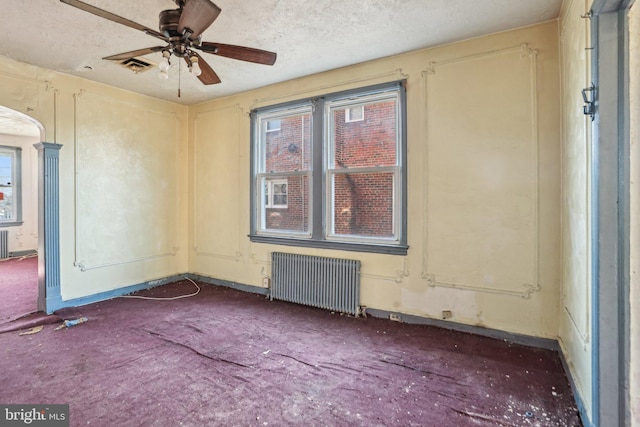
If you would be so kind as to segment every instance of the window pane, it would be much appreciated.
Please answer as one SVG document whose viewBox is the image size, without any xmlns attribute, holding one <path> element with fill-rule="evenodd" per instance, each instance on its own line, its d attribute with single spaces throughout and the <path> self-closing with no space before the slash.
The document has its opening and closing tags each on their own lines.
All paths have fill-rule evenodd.
<svg viewBox="0 0 640 427">
<path fill-rule="evenodd" d="M 271 120 L 267 121 L 267 131 L 275 131 L 280 130 L 280 120 L 276 119 L 277 120 Z"/>
<path fill-rule="evenodd" d="M 276 178 L 265 178 L 265 185 L 264 193 L 265 199 L 265 206 L 269 208 L 271 207 L 276 208 L 287 208 L 288 179 Z"/>
<path fill-rule="evenodd" d="M 264 230 L 269 231 L 286 231 L 296 233 L 304 233 L 308 232 L 309 226 L 309 180 L 307 176 L 289 176 L 284 184 L 278 184 L 272 185 L 272 203 L 262 207 L 262 216 L 264 219 Z"/>
<path fill-rule="evenodd" d="M 394 237 L 393 221 L 394 201 L 394 173 L 363 173 L 361 174 L 335 174 L 333 181 L 333 233 L 337 235 L 345 235 L 379 237 Z"/>
<path fill-rule="evenodd" d="M 12 170 L 13 164 L 13 156 L 10 154 L 0 153 L 0 220 L 12 220 L 13 219 L 13 174 Z"/>
<path fill-rule="evenodd" d="M 393 166 L 397 164 L 396 99 L 386 99 L 364 105 L 364 120 L 345 123 L 345 113 L 349 106 L 332 109 L 332 115 L 333 167 L 337 169 L 344 168 L 364 167 Z"/>
<path fill-rule="evenodd" d="M 13 193 L 12 188 L 0 188 L 0 193 L 2 193 L 2 196 L 0 196 L 0 220 L 13 220 Z"/>
<path fill-rule="evenodd" d="M 269 206 L 271 205 L 270 201 L 271 195 L 271 193 L 268 181 L 266 179 L 264 182 L 264 189 L 263 187 L 264 194 L 264 198 L 263 202 L 265 206 Z"/>
<path fill-rule="evenodd" d="M 345 121 L 348 122 L 360 121 L 364 119 L 364 107 L 362 106 L 357 106 L 355 107 L 349 107 L 345 109 Z"/>
<path fill-rule="evenodd" d="M 266 125 L 263 130 L 264 152 L 264 162 L 261 166 L 263 172 L 271 173 L 275 172 L 302 171 L 306 171 L 310 169 L 311 154 L 310 144 L 311 138 L 311 117 L 310 113 L 305 113 L 279 118 L 280 131 L 276 132 L 266 132 Z M 266 121 L 269 123 L 276 121 L 271 119 Z"/>
<path fill-rule="evenodd" d="M 278 184 L 274 184 L 273 189 L 273 206 L 280 206 L 287 207 L 287 183 L 280 183 Z"/>
</svg>

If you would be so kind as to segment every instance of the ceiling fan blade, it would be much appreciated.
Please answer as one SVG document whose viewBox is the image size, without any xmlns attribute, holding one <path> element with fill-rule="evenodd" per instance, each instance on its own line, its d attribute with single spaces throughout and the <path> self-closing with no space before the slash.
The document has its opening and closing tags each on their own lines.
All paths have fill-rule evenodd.
<svg viewBox="0 0 640 427">
<path fill-rule="evenodd" d="M 234 59 L 266 65 L 274 65 L 278 54 L 271 52 L 258 49 L 240 46 L 208 42 L 202 42 L 201 46 L 192 46 L 205 52 Z"/>
<path fill-rule="evenodd" d="M 59 0 L 62 2 L 69 5 L 103 18 L 129 27 L 143 32 L 154 37 L 167 41 L 167 38 L 159 32 L 135 22 L 119 16 L 78 0 Z"/>
<path fill-rule="evenodd" d="M 206 85 L 217 84 L 222 82 L 219 77 L 206 61 L 198 54 L 195 52 L 191 52 L 198 57 L 198 64 L 201 70 L 201 74 L 198 77 L 201 82 Z"/>
<path fill-rule="evenodd" d="M 189 37 L 190 40 L 195 40 L 213 23 L 220 13 L 221 9 L 209 0 L 189 0 L 183 8 L 178 25 L 178 31 L 182 34 L 186 28 L 192 33 Z"/>
<path fill-rule="evenodd" d="M 122 60 L 144 55 L 155 52 L 161 51 L 167 47 L 157 46 L 155 47 L 146 48 L 118 54 L 102 58 L 102 59 L 107 60 Z"/>
</svg>

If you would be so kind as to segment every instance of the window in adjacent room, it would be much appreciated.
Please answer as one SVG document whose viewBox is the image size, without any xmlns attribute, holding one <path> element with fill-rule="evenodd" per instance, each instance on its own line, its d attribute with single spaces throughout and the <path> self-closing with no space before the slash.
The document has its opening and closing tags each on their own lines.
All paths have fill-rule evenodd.
<svg viewBox="0 0 640 427">
<path fill-rule="evenodd" d="M 280 120 L 276 119 L 272 120 L 270 120 L 266 122 L 266 132 L 270 132 L 279 131 L 280 129 Z"/>
<path fill-rule="evenodd" d="M 0 146 L 0 227 L 5 226 L 21 225 L 21 148 L 17 147 Z"/>
<path fill-rule="evenodd" d="M 267 179 L 265 182 L 265 208 L 287 209 L 288 184 L 286 179 Z"/>
<path fill-rule="evenodd" d="M 363 121 L 364 119 L 364 106 L 360 106 L 350 107 L 345 109 L 345 122 L 348 123 L 352 122 Z"/>
<path fill-rule="evenodd" d="M 406 254 L 406 156 L 405 91 L 402 81 L 327 95 L 321 97 L 257 109 L 252 112 L 252 204 L 251 240 L 259 242 L 399 254 Z M 277 120 L 280 132 L 271 133 L 269 124 Z M 349 126 L 352 121 L 360 121 L 358 126 Z"/>
</svg>

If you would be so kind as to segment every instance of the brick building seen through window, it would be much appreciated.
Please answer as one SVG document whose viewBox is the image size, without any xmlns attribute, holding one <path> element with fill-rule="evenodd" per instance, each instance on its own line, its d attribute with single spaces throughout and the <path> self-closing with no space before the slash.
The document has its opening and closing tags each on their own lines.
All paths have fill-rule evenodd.
<svg viewBox="0 0 640 427">
<path fill-rule="evenodd" d="M 333 174 L 333 227 L 332 234 L 383 237 L 393 236 L 394 173 L 374 171 L 376 167 L 395 166 L 397 161 L 396 105 L 394 101 L 384 100 L 363 105 L 361 120 L 345 121 L 346 110 L 354 107 L 332 109 L 331 130 L 333 138 L 330 169 L 334 169 L 337 173 Z M 276 172 L 309 170 L 311 161 L 310 137 L 311 133 L 311 122 L 309 113 L 279 119 L 279 130 L 266 133 L 266 170 Z M 278 205 L 273 201 L 276 196 L 269 179 L 265 184 L 266 229 L 307 231 L 309 223 L 309 205 L 308 180 L 306 176 L 289 176 L 286 180 L 286 189 L 281 187 L 280 191 L 286 192 L 287 203 Z M 344 173 L 349 169 L 366 169 L 352 173 Z M 278 184 L 284 182 L 279 178 Z"/>
</svg>

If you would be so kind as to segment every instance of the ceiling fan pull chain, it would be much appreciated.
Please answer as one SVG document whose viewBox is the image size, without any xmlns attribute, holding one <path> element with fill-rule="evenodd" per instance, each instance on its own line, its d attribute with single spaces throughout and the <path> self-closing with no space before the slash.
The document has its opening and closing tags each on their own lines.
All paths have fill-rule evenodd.
<svg viewBox="0 0 640 427">
<path fill-rule="evenodd" d="M 178 92 L 178 96 L 180 99 L 181 95 L 181 73 L 182 65 L 180 61 L 178 61 L 179 79 Z"/>
</svg>

